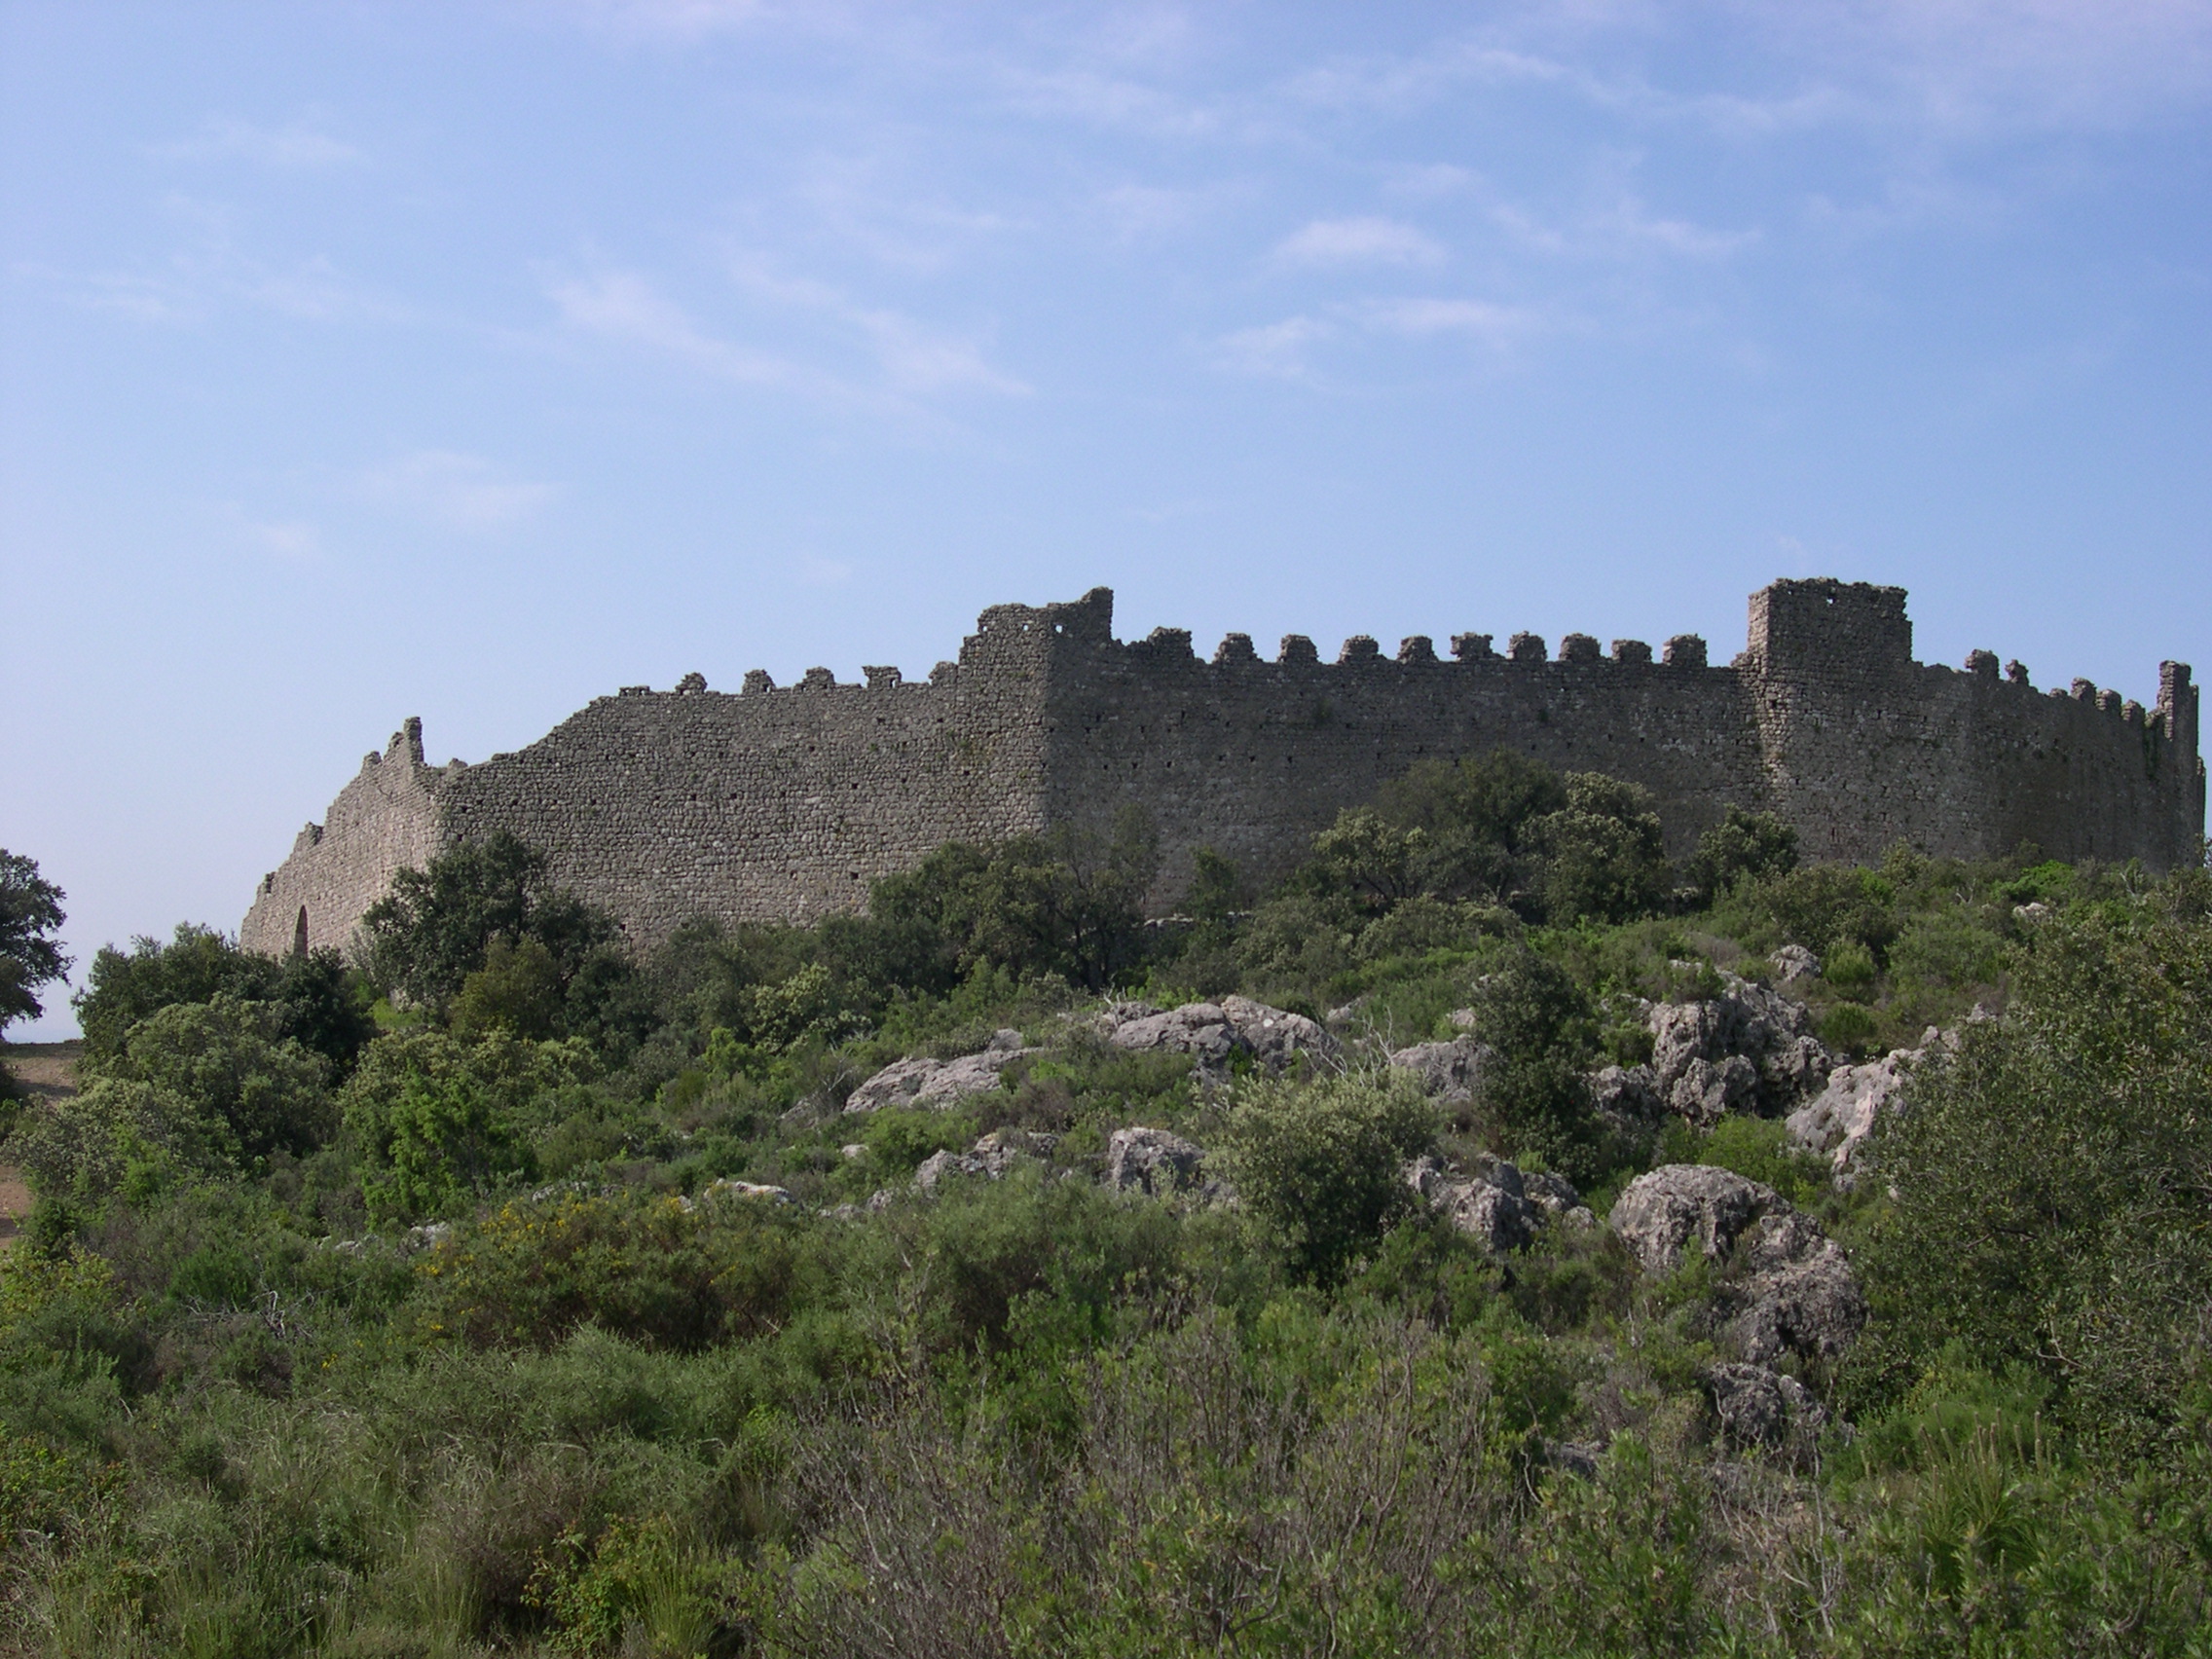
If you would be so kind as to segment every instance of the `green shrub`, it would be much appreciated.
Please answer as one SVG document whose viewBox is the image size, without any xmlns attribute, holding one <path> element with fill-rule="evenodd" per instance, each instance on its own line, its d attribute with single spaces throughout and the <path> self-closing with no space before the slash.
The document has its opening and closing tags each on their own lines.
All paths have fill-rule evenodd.
<svg viewBox="0 0 2212 1659">
<path fill-rule="evenodd" d="M 1382 1074 L 1350 1073 L 1308 1083 L 1259 1079 L 1240 1086 L 1224 1126 L 1225 1163 L 1244 1203 L 1281 1240 L 1296 1272 L 1312 1282 L 1332 1283 L 1358 1254 L 1373 1248 L 1413 1200 L 1400 1172 L 1405 1161 L 1432 1142 L 1437 1126 L 1435 1111 L 1410 1074 L 1394 1070 Z"/>
<path fill-rule="evenodd" d="M 1617 923 L 1653 912 L 1666 903 L 1671 878 L 1662 829 L 1652 794 L 1642 787 L 1596 773 L 1574 773 L 1566 777 L 1567 807 L 1533 822 L 1529 833 L 1544 857 L 1540 885 L 1546 918 L 1559 924 L 1590 919 Z"/>
<path fill-rule="evenodd" d="M 210 1003 L 219 996 L 266 1006 L 276 1039 L 289 1039 L 327 1061 L 333 1076 L 343 1078 L 376 1031 L 368 983 L 333 950 L 320 949 L 281 961 L 241 950 L 219 930 L 181 923 L 167 944 L 144 936 L 133 940 L 128 952 L 104 945 L 95 955 L 85 988 L 73 1001 L 85 1038 L 85 1070 L 94 1074 L 121 1057 L 131 1029 L 169 1007 Z"/>
<path fill-rule="evenodd" d="M 503 830 L 438 854 L 424 869 L 402 868 L 393 876 L 389 892 L 366 910 L 361 923 L 370 940 L 370 974 L 381 985 L 431 1010 L 443 1011 L 472 975 L 485 968 L 496 941 L 504 940 L 511 950 L 533 940 L 556 963 L 562 985 L 616 937 L 611 918 L 548 883 L 549 858 Z M 509 961 L 501 971 L 508 978 L 531 972 L 524 964 Z"/>
<path fill-rule="evenodd" d="M 1847 940 L 1832 946 L 1823 965 L 1823 979 L 1846 998 L 1864 999 L 1873 990 L 1877 977 L 1877 967 L 1873 956 L 1866 946 L 1854 940 Z"/>
<path fill-rule="evenodd" d="M 167 1006 L 132 1027 L 111 1068 L 120 1077 L 142 1082 L 191 1114 L 196 1132 L 215 1155 L 252 1162 L 279 1151 L 300 1155 L 313 1150 L 336 1128 L 335 1116 L 325 1087 L 327 1063 L 290 1038 L 280 1037 L 278 1012 L 270 1004 L 242 1002 L 221 991 L 207 1002 Z"/>
<path fill-rule="evenodd" d="M 1832 1167 L 1827 1158 L 1798 1150 L 1785 1123 L 1739 1114 L 1726 1114 L 1704 1133 L 1679 1119 L 1671 1119 L 1662 1133 L 1659 1162 L 1716 1165 L 1767 1186 L 1799 1207 L 1817 1207 L 1832 1191 Z"/>
<path fill-rule="evenodd" d="M 1819 1035 L 1825 1045 L 1840 1053 L 1862 1055 L 1873 1042 L 1879 1031 L 1879 1021 L 1871 1011 L 1856 1003 L 1843 1003 L 1830 1008 L 1820 1018 L 1818 1024 Z"/>
<path fill-rule="evenodd" d="M 1495 1051 L 1495 1059 L 1483 1071 L 1476 1103 L 1509 1153 L 1538 1162 L 1583 1185 L 1603 1175 L 1615 1160 L 1590 1099 L 1583 1071 L 1597 1053 L 1596 1019 L 1589 996 L 1567 969 L 1524 944 L 1515 944 L 1493 958 L 1472 991 L 1473 1033 Z"/>
<path fill-rule="evenodd" d="M 182 1103 L 135 1080 L 99 1078 L 72 1097 L 35 1103 L 23 1111 L 7 1144 L 10 1157 L 20 1165 L 42 1198 L 104 1198 L 131 1180 L 203 1164 L 216 1155 L 201 1131 L 202 1125 Z"/>
<path fill-rule="evenodd" d="M 568 1193 L 539 1202 L 512 1201 L 426 1252 L 417 1262 L 416 1326 L 425 1337 L 484 1346 L 551 1347 L 586 1320 L 630 1341 L 686 1351 L 770 1328 L 788 1315 L 801 1271 L 795 1221 L 768 1201 L 719 1197 L 691 1207 L 674 1196 L 600 1197 Z"/>
<path fill-rule="evenodd" d="M 2186 1398 L 2208 1385 L 2200 1312 L 2212 1300 L 2212 1206 L 2204 1177 L 2212 1157 L 2212 926 L 2165 911 L 2155 897 L 2128 904 L 2062 912 L 2037 929 L 2018 962 L 2012 999 L 2002 1018 L 1967 1023 L 1956 1055 L 1931 1057 L 1913 1076 L 1910 1110 L 1881 1120 L 1872 1151 L 1895 1195 L 1860 1255 L 1875 1315 L 1856 1361 L 1872 1398 L 1906 1385 L 1954 1339 L 1970 1363 L 1994 1375 L 2031 1365 L 2054 1385 L 2056 1406 L 2085 1439 L 2124 1453 L 2172 1455 Z"/>
<path fill-rule="evenodd" d="M 1731 802 L 1726 808 L 1722 823 L 1702 834 L 1685 872 L 1701 903 L 1709 903 L 1746 882 L 1757 882 L 1783 876 L 1797 867 L 1798 840 L 1795 829 L 1773 814 L 1748 812 Z"/>
<path fill-rule="evenodd" d="M 572 1116 L 579 1104 L 574 1091 L 597 1071 L 580 1042 L 528 1044 L 498 1033 L 466 1045 L 442 1032 L 425 1031 L 385 1038 L 372 1045 L 339 1097 L 347 1132 L 364 1164 L 363 1188 L 372 1215 L 405 1221 L 449 1210 L 459 1201 L 535 1173 L 534 1134 Z"/>
</svg>

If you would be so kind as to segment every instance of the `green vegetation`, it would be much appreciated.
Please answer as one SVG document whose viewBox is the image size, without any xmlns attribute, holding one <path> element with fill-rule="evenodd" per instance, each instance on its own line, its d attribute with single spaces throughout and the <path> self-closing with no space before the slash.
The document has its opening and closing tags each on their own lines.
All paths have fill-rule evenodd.
<svg viewBox="0 0 2212 1659">
<path fill-rule="evenodd" d="M 36 992 L 65 976 L 69 964 L 53 937 L 64 920 L 62 890 L 42 876 L 34 860 L 0 848 L 0 1035 L 16 1020 L 38 1018 L 44 1010 Z M 0 1056 L 0 1109 L 14 1100 L 15 1085 Z"/>
<path fill-rule="evenodd" d="M 637 959 L 521 845 L 487 841 L 409 876 L 374 917 L 368 964 L 250 959 L 203 928 L 98 953 L 84 995 L 84 1091 L 23 1114 L 5 1148 L 39 1193 L 31 1226 L 0 1259 L 0 1649 L 123 1655 L 1494 1653 L 1506 1655 L 2204 1654 L 2212 1604 L 2212 877 L 2015 861 L 1970 866 L 1898 851 L 1875 871 L 1800 865 L 1782 826 L 1734 813 L 1675 871 L 1635 791 L 1495 756 L 1418 771 L 1316 839 L 1311 863 L 1272 889 L 1208 854 L 1181 920 L 1147 929 L 1135 906 L 1156 859 L 1148 832 L 945 849 L 877 891 L 869 914 L 806 929 L 690 927 Z M 1400 1165 L 1420 1152 L 1563 1173 L 1597 1211 L 1654 1163 L 1715 1163 L 1771 1186 L 1818 1219 L 1851 1255 L 1873 1316 L 1840 1364 L 1782 1363 L 1834 1414 L 1825 1430 L 1745 1446 L 1715 1420 L 1714 1297 L 1741 1261 L 1646 1275 L 1609 1231 L 1548 1223 L 1529 1249 L 1493 1258 L 1414 1198 Z M 1868 1055 L 1950 1027 L 1871 1146 L 1879 1177 L 1841 1193 L 1776 1121 L 1736 1114 L 1632 1134 L 1598 1111 L 1590 1074 L 1650 1057 L 1641 999 L 1710 1000 L 1787 943 L 1811 948 L 1823 972 L 1790 986 L 1838 1047 Z M 1171 1008 L 1235 991 L 1330 1021 L 1349 1046 L 1344 1068 L 1123 1050 L 1097 1034 L 1102 995 Z M 903 1056 L 967 1056 L 1011 1026 L 1024 1052 L 957 1106 L 841 1111 L 856 1085 Z M 1113 1192 L 1095 1177 L 1113 1129 L 1138 1124 L 1186 1136 L 1239 1201 Z M 1434 1102 L 1376 1052 L 1473 1031 L 1493 1051 L 1466 1097 Z M 916 1167 L 990 1132 L 1048 1154 L 915 1191 Z"/>
</svg>

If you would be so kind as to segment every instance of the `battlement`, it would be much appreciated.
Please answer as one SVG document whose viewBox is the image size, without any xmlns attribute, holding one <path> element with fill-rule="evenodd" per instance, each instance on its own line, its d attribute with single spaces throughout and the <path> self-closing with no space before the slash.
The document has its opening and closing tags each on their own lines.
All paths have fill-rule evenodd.
<svg viewBox="0 0 2212 1659">
<path fill-rule="evenodd" d="M 919 680 L 874 664 L 853 684 L 817 666 L 787 687 L 756 668 L 729 693 L 689 672 L 668 692 L 633 685 L 595 700 L 527 749 L 471 765 L 426 766 L 419 719 L 404 722 L 259 887 L 240 940 L 269 952 L 350 941 L 354 925 L 399 868 L 497 828 L 546 849 L 556 878 L 616 914 L 635 942 L 650 943 L 696 914 L 735 921 L 799 921 L 864 905 L 871 881 L 912 866 L 945 840 L 986 841 L 1059 827 L 1105 828 L 1133 804 L 1158 828 L 1164 862 L 1153 903 L 1173 904 L 1201 847 L 1217 849 L 1261 880 L 1290 867 L 1321 828 L 1416 763 L 1508 748 L 1565 770 L 1602 770 L 1650 789 L 1676 856 L 1733 805 L 1781 813 L 1814 857 L 1872 861 L 1900 839 L 1939 855 L 1985 856 L 2031 842 L 2053 857 L 2138 858 L 2157 869 L 2200 859 L 2205 809 L 2196 687 L 2187 664 L 2163 663 L 2153 708 L 2081 681 L 2040 695 L 2023 666 L 1976 649 L 1960 670 L 1915 664 L 1903 589 L 1830 580 L 1781 580 L 1751 597 L 1745 651 L 1715 667 L 1702 638 L 1599 640 L 1482 633 L 1404 636 L 1393 648 L 1355 633 L 1327 657 L 1309 636 L 1285 635 L 1271 657 L 1234 631 L 1203 656 L 1180 627 L 1118 642 L 1108 588 L 1063 604 L 991 606 L 951 659 Z"/>
<path fill-rule="evenodd" d="M 1816 579 L 1778 581 L 1751 596 L 1746 657 L 1756 673 L 1774 677 L 1810 672 L 1858 681 L 1876 680 L 1913 667 L 1911 624 L 1906 614 L 1906 591 L 1902 588 Z"/>
</svg>

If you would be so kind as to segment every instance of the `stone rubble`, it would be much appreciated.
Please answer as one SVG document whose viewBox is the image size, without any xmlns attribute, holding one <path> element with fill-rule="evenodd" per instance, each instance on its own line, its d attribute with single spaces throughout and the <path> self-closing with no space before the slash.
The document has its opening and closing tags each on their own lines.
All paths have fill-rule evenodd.
<svg viewBox="0 0 2212 1659">
<path fill-rule="evenodd" d="M 1790 1440 L 1810 1440 L 1828 1422 L 1828 1413 L 1813 1393 L 1795 1379 L 1754 1364 L 1729 1363 L 1714 1366 L 1706 1377 L 1714 1416 L 1726 1440 L 1736 1448 L 1777 1447 Z"/>
<path fill-rule="evenodd" d="M 1272 1073 L 1284 1072 L 1303 1055 L 1328 1065 L 1342 1061 L 1342 1048 L 1337 1039 L 1310 1018 L 1237 996 L 1228 996 L 1217 1002 L 1199 1002 L 1165 1011 L 1141 1002 L 1112 1005 L 1101 1017 L 1104 1033 L 1113 1046 L 1133 1051 L 1189 1052 L 1196 1057 L 1201 1071 L 1211 1078 L 1225 1077 L 1234 1055 L 1246 1054 Z"/>
<path fill-rule="evenodd" d="M 1778 983 L 1788 984 L 1804 979 L 1817 978 L 1823 971 L 1823 962 L 1812 950 L 1800 944 L 1792 943 L 1779 947 L 1769 959 Z"/>
<path fill-rule="evenodd" d="M 1423 1155 L 1406 1166 L 1403 1179 L 1430 1207 L 1448 1216 L 1456 1230 L 1470 1236 L 1492 1254 L 1504 1254 L 1530 1245 L 1544 1220 L 1554 1218 L 1570 1227 L 1592 1227 L 1596 1221 L 1571 1185 L 1556 1175 L 1522 1171 L 1514 1163 L 1487 1155 L 1479 1156 L 1470 1171 L 1456 1175 L 1435 1157 Z"/>
<path fill-rule="evenodd" d="M 1644 1022 L 1653 1039 L 1651 1061 L 1633 1067 L 1608 1066 L 1590 1075 L 1596 1109 L 1621 1127 L 1647 1127 L 1668 1113 L 1707 1129 L 1729 1112 L 1780 1115 L 1825 1086 L 1835 1059 L 1812 1032 L 1812 1014 L 1803 1004 L 1765 986 L 1724 973 L 1722 993 L 1707 1000 L 1644 1005 Z"/>
<path fill-rule="evenodd" d="M 1118 1128 L 1109 1136 L 1103 1184 L 1114 1191 L 1138 1191 L 1157 1198 L 1198 1187 L 1205 1156 L 1204 1149 L 1167 1130 L 1142 1126 Z"/>
<path fill-rule="evenodd" d="M 1729 1270 L 1720 1292 L 1730 1338 L 1751 1364 L 1771 1364 L 1787 1352 L 1830 1360 L 1845 1350 L 1865 1320 L 1865 1303 L 1841 1250 L 1815 1222 L 1768 1187 L 1716 1166 L 1674 1164 L 1650 1172 L 1630 1183 L 1613 1206 L 1607 1223 L 1647 1273 L 1669 1272 L 1691 1247 Z"/>
<path fill-rule="evenodd" d="M 843 1110 L 849 1114 L 867 1113 L 887 1107 L 949 1109 L 968 1097 L 998 1089 L 1005 1066 L 1040 1051 L 1024 1046 L 1020 1032 L 1010 1028 L 997 1031 L 980 1052 L 949 1060 L 914 1056 L 892 1062 L 866 1081 L 848 1097 Z"/>
<path fill-rule="evenodd" d="M 1936 1027 L 1929 1027 L 1919 1048 L 1893 1051 L 1882 1058 L 1860 1066 L 1838 1066 L 1832 1071 L 1823 1091 L 1785 1120 L 1793 1141 L 1805 1151 L 1829 1156 L 1837 1188 L 1849 1191 L 1862 1174 L 1864 1147 L 1879 1118 L 1899 1108 L 1903 1087 L 1913 1067 L 1937 1046 L 1952 1041 Z"/>
<path fill-rule="evenodd" d="M 982 1135 L 964 1153 L 941 1149 L 924 1161 L 916 1170 L 911 1186 L 925 1195 L 933 1193 L 941 1180 L 951 1175 L 999 1180 L 1023 1161 L 1043 1162 L 1056 1146 L 1058 1137 L 1014 1129 L 1000 1129 Z"/>
<path fill-rule="evenodd" d="M 1493 1050 L 1467 1035 L 1445 1042 L 1421 1043 L 1398 1050 L 1388 1054 L 1388 1064 L 1419 1075 L 1425 1093 L 1450 1105 L 1469 1101 L 1481 1083 L 1484 1070 L 1495 1058 Z"/>
</svg>

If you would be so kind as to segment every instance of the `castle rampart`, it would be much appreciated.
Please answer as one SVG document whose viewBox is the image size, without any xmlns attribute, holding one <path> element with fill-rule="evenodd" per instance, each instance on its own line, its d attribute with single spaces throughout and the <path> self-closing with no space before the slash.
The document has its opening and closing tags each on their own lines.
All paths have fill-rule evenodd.
<svg viewBox="0 0 2212 1659">
<path fill-rule="evenodd" d="M 866 685 L 841 685 L 820 668 L 781 690 L 756 670 L 740 694 L 713 692 L 694 675 L 668 693 L 634 687 L 598 699 L 527 749 L 474 765 L 425 766 L 417 720 L 369 761 L 257 892 L 240 942 L 266 952 L 350 943 L 359 917 L 399 868 L 498 827 L 547 850 L 557 878 L 616 915 L 635 943 L 650 944 L 695 914 L 736 921 L 801 921 L 862 906 L 871 881 L 912 866 L 937 845 L 1067 826 L 1107 831 L 1124 805 L 1142 806 L 1160 831 L 1163 861 L 1154 904 L 1171 906 L 1198 847 L 1211 845 L 1261 878 L 1288 869 L 1315 831 L 1418 761 L 1512 748 L 1564 770 L 1604 770 L 1650 788 L 1677 855 L 1732 803 L 1783 814 L 1815 857 L 1869 862 L 1900 839 L 1936 854 L 1986 857 L 2031 841 L 2052 857 L 2139 858 L 2156 870 L 2197 861 L 2204 841 L 2204 773 L 2197 750 L 2197 693 L 2187 665 L 2165 663 L 2154 711 L 2086 685 L 2044 695 L 1981 651 L 1960 672 L 1914 662 L 1903 589 L 1790 580 L 1752 595 L 1747 650 L 1726 667 L 1710 666 L 1702 640 L 1678 635 L 1656 653 L 1644 643 L 1567 635 L 1556 657 L 1534 636 L 1454 635 L 1447 655 L 1417 636 L 1390 653 L 1356 636 L 1330 660 L 1295 635 L 1269 661 L 1240 634 L 1202 660 L 1180 629 L 1116 642 L 1107 589 L 1064 605 L 991 607 L 959 654 L 921 683 L 870 667 Z"/>
</svg>

